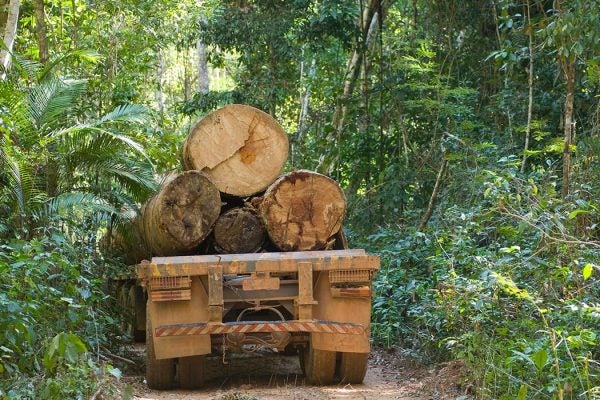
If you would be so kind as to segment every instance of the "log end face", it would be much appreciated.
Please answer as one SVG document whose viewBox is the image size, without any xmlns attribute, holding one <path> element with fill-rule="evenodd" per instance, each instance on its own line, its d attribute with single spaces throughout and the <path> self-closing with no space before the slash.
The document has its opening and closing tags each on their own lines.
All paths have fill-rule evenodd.
<svg viewBox="0 0 600 400">
<path fill-rule="evenodd" d="M 266 229 L 261 219 L 256 211 L 251 208 L 245 207 L 243 208 L 235 208 L 228 211 L 219 217 L 214 229 L 215 247 L 219 252 L 231 254 L 240 253 L 252 253 L 260 250 L 264 242 L 266 234 Z"/>
<path fill-rule="evenodd" d="M 342 190 L 336 182 L 329 178 L 311 171 L 299 170 L 283 176 L 279 179 L 267 190 L 260 208 L 270 238 L 279 248 L 285 251 L 296 251 L 321 250 L 328 246 L 332 238 L 341 228 L 346 206 L 345 197 Z"/>
<path fill-rule="evenodd" d="M 274 118 L 260 110 L 246 105 L 232 104 L 224 107 L 208 115 L 193 128 L 187 138 L 183 150 L 184 167 L 201 170 L 210 176 L 221 192 L 240 197 L 246 197 L 265 190 L 279 175 L 288 157 L 289 145 L 287 134 Z"/>
<path fill-rule="evenodd" d="M 157 198 L 158 203 L 152 210 L 157 223 L 155 235 L 160 235 L 159 241 L 163 241 L 158 246 L 163 254 L 192 250 L 206 238 L 210 232 L 219 215 L 221 205 L 220 194 L 217 188 L 206 175 L 198 171 L 188 171 L 179 175 L 162 189 Z"/>
</svg>

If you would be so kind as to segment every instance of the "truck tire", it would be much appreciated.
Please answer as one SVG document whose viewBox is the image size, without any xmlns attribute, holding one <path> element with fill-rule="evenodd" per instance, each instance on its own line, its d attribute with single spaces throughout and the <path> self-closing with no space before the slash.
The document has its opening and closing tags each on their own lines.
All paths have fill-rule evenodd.
<svg viewBox="0 0 600 400">
<path fill-rule="evenodd" d="M 340 357 L 339 372 L 338 372 L 341 383 L 359 384 L 363 382 L 367 370 L 368 362 L 368 353 L 358 353 L 342 352 Z"/>
<path fill-rule="evenodd" d="M 205 355 L 199 356 L 179 357 L 178 370 L 179 384 L 182 389 L 197 389 L 202 387 L 204 383 L 205 369 Z"/>
<path fill-rule="evenodd" d="M 134 311 L 133 326 L 133 338 L 135 342 L 144 342 L 146 338 L 146 332 L 145 334 L 146 324 L 146 298 L 145 293 L 141 286 L 137 285 L 134 285 L 134 294 L 133 307 Z"/>
<path fill-rule="evenodd" d="M 302 350 L 301 361 L 302 369 L 309 384 L 318 385 L 327 385 L 333 383 L 335 373 L 336 359 L 336 352 L 333 351 L 317 350 L 309 346 Z"/>
<path fill-rule="evenodd" d="M 155 358 L 154 345 L 152 334 L 152 328 L 149 315 L 146 318 L 147 323 L 146 334 L 146 380 L 149 388 L 153 389 L 164 390 L 170 389 L 174 386 L 175 370 L 175 359 L 164 359 L 158 360 Z"/>
</svg>

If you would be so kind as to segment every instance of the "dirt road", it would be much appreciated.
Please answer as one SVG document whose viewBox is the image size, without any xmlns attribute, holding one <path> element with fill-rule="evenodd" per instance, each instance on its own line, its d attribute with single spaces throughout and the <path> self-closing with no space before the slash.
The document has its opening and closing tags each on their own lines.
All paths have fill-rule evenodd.
<svg viewBox="0 0 600 400">
<path fill-rule="evenodd" d="M 224 365 L 220 359 L 211 359 L 208 363 L 209 369 L 213 371 L 213 375 L 204 389 L 193 391 L 176 390 L 172 391 L 154 391 L 147 388 L 143 376 L 131 376 L 127 379 L 134 389 L 134 398 L 141 400 L 260 400 L 270 399 L 277 400 L 348 399 L 389 400 L 393 399 L 406 400 L 455 399 L 463 394 L 458 389 L 464 372 L 462 366 L 453 362 L 430 368 L 417 365 L 393 352 L 373 351 L 368 372 L 363 385 L 338 385 L 319 387 L 306 385 L 296 357 L 256 355 L 229 360 L 228 364 Z"/>
</svg>

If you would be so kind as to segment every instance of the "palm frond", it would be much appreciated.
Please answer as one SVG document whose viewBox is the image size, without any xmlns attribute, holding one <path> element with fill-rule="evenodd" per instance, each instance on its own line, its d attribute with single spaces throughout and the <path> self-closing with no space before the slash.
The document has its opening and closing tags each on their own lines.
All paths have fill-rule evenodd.
<svg viewBox="0 0 600 400">
<path fill-rule="evenodd" d="M 96 63 L 101 57 L 99 53 L 95 51 L 87 49 L 83 49 L 79 50 L 75 50 L 67 53 L 64 53 L 48 62 L 41 70 L 38 77 L 38 81 L 42 81 L 50 77 L 53 72 L 54 72 L 55 68 L 64 62 L 72 58 L 83 60 L 92 63 Z"/>
<path fill-rule="evenodd" d="M 32 165 L 25 159 L 19 159 L 13 155 L 8 147 L 6 147 L 6 138 L 0 136 L 4 142 L 0 147 L 0 174 L 4 176 L 2 180 L 6 182 L 9 195 L 9 201 L 14 214 L 17 215 L 24 215 L 37 205 L 45 201 L 47 197 L 45 193 L 39 189 L 38 182 L 32 169 Z"/>
<path fill-rule="evenodd" d="M 104 199 L 92 193 L 80 192 L 73 191 L 61 194 L 49 200 L 42 206 L 33 211 L 33 215 L 40 220 L 50 217 L 62 215 L 75 211 L 98 213 L 111 215 L 118 213 L 118 210 L 110 204 Z"/>
<path fill-rule="evenodd" d="M 42 66 L 37 62 L 29 59 L 19 54 L 12 51 L 9 51 L 4 42 L 0 40 L 0 48 L 1 48 L 9 53 L 11 57 L 11 67 L 9 71 L 6 71 L 2 66 L 2 72 L 7 74 L 7 75 L 13 71 L 17 72 L 21 78 L 28 80 L 35 80 L 38 73 Z"/>
<path fill-rule="evenodd" d="M 57 78 L 50 78 L 40 83 L 31 89 L 27 96 L 30 108 L 30 113 L 38 128 L 45 124 L 56 121 L 63 116 L 74 107 L 76 99 L 80 97 L 84 93 L 87 83 L 85 80 L 77 80 L 63 81 Z"/>
<path fill-rule="evenodd" d="M 112 139 L 117 141 L 126 148 L 132 149 L 146 158 L 148 157 L 142 145 L 131 138 L 91 124 L 77 124 L 70 127 L 57 130 L 50 133 L 49 137 L 56 139 L 67 136 L 72 136 L 72 141 L 85 140 L 86 135 L 91 135 L 104 136 L 108 139 Z"/>
<path fill-rule="evenodd" d="M 11 133 L 9 134 L 19 146 L 27 147 L 32 144 L 33 140 L 37 141 L 37 130 L 34 125 L 30 112 L 26 95 L 24 91 L 18 89 L 13 82 L 7 81 L 0 81 L 0 124 Z"/>
<path fill-rule="evenodd" d="M 111 162 L 104 163 L 104 171 L 112 176 L 124 186 L 128 188 L 130 191 L 139 193 L 142 192 L 150 193 L 156 190 L 157 185 L 151 170 L 152 169 L 144 168 L 127 163 Z"/>
<path fill-rule="evenodd" d="M 118 106 L 113 110 L 100 118 L 93 124 L 97 126 L 107 123 L 118 122 L 137 123 L 142 124 L 148 122 L 148 110 L 145 106 L 137 104 L 124 104 Z"/>
<path fill-rule="evenodd" d="M 4 176 L 3 180 L 7 183 L 7 187 L 15 204 L 16 204 L 18 213 L 23 213 L 25 209 L 25 197 L 21 180 L 21 174 L 18 163 L 16 162 L 6 150 L 4 146 L 4 138 L 0 137 L 2 141 L 0 144 L 0 173 Z"/>
</svg>

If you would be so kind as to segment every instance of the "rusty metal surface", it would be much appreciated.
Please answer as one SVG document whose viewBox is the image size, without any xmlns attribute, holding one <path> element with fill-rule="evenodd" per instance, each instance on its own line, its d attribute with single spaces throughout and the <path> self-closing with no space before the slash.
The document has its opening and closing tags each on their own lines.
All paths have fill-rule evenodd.
<svg viewBox="0 0 600 400">
<path fill-rule="evenodd" d="M 343 269 L 348 270 L 356 269 L 369 270 L 375 270 L 379 268 L 380 260 L 378 256 L 368 255 L 361 249 L 346 250 L 313 251 L 307 252 L 285 252 L 196 256 L 153 257 L 152 262 L 146 262 L 137 266 L 137 273 L 139 278 L 144 279 L 160 276 L 179 276 L 184 275 L 195 276 L 208 274 L 209 266 L 222 266 L 224 274 L 239 274 L 257 272 L 297 272 L 299 263 L 311 263 L 314 271 L 326 271 Z"/>
<path fill-rule="evenodd" d="M 176 301 L 191 300 L 191 289 L 178 289 L 176 290 L 169 290 L 151 291 L 150 297 L 153 302 L 162 301 Z"/>
<path fill-rule="evenodd" d="M 191 287 L 191 280 L 189 276 L 166 276 L 164 277 L 156 277 L 152 278 L 149 282 L 150 289 L 153 290 L 180 289 L 187 288 Z"/>
<path fill-rule="evenodd" d="M 238 302 L 243 301 L 248 302 L 255 301 L 292 300 L 298 297 L 298 290 L 297 281 L 282 281 L 278 290 L 253 290 L 251 291 L 245 290 L 240 286 L 233 286 L 226 283 L 223 286 L 224 303 Z"/>
<path fill-rule="evenodd" d="M 358 269 L 354 270 L 341 270 L 329 271 L 329 279 L 330 283 L 334 284 L 341 283 L 367 283 L 371 281 L 373 273 L 373 270 L 363 269 Z"/>
<path fill-rule="evenodd" d="M 242 281 L 242 289 L 245 291 L 270 290 L 279 290 L 280 286 L 280 280 L 278 277 L 274 277 L 264 276 L 258 276 L 254 275 Z"/>
<path fill-rule="evenodd" d="M 364 286 L 362 287 L 353 287 L 345 288 L 331 287 L 331 292 L 332 296 L 336 298 L 345 297 L 364 297 L 371 298 L 371 288 L 368 286 Z"/>
<path fill-rule="evenodd" d="M 321 321 L 314 320 L 310 321 L 281 321 L 277 322 L 269 321 L 262 322 L 256 321 L 250 323 L 246 322 L 234 322 L 218 324 L 201 323 L 185 324 L 165 325 L 157 327 L 154 332 L 156 337 L 179 336 L 204 335 L 211 334 L 246 333 L 269 332 L 313 332 L 339 334 L 360 335 L 364 335 L 368 329 L 368 325 L 352 323 L 327 321 Z"/>
</svg>

